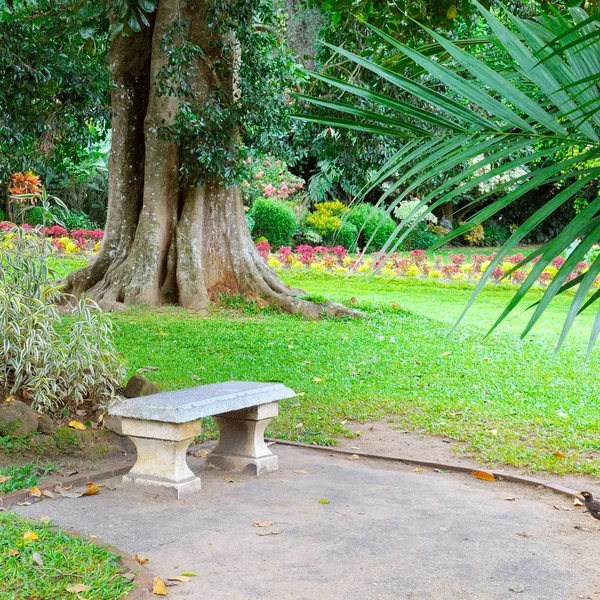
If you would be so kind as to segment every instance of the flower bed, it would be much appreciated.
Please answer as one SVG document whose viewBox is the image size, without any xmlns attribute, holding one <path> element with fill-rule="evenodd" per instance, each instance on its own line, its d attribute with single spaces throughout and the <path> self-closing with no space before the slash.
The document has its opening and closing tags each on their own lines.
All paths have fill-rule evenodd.
<svg viewBox="0 0 600 600">
<path fill-rule="evenodd" d="M 64 227 L 57 225 L 34 228 L 29 225 L 25 224 L 18 226 L 10 222 L 4 221 L 0 223 L 0 231 L 9 232 L 15 228 L 20 227 L 33 233 L 43 234 L 50 242 L 55 250 L 59 253 L 68 253 L 66 254 L 81 253 L 94 254 L 98 252 L 104 233 L 101 229 L 89 230 L 79 229 L 73 230 L 69 233 Z M 4 244 L 10 244 L 10 237 L 4 239 Z"/>
<path fill-rule="evenodd" d="M 432 260 L 424 250 L 414 250 L 406 254 L 396 253 L 384 256 L 375 263 L 375 255 L 359 256 L 352 256 L 341 246 L 329 247 L 300 245 L 294 251 L 289 247 L 282 247 L 274 254 L 268 242 L 258 242 L 257 247 L 259 252 L 269 265 L 275 268 L 292 269 L 308 269 L 320 272 L 345 273 L 364 273 L 381 266 L 379 274 L 386 276 L 434 279 L 445 281 L 476 281 L 480 279 L 496 255 L 473 254 L 468 260 L 465 254 L 449 254 L 449 262 L 444 262 L 443 256 L 437 254 Z M 525 280 L 537 258 L 523 267 L 509 274 L 511 270 L 526 257 L 522 254 L 508 256 L 501 264 L 492 271 L 490 278 L 494 283 L 503 280 L 519 285 Z M 538 283 L 542 286 L 547 286 L 565 262 L 564 258 L 559 256 L 552 261 L 551 265 L 547 266 L 538 277 Z M 580 262 L 568 277 L 568 282 L 587 270 L 590 265 L 586 262 Z M 600 276 L 596 281 L 595 286 L 600 286 Z"/>
</svg>

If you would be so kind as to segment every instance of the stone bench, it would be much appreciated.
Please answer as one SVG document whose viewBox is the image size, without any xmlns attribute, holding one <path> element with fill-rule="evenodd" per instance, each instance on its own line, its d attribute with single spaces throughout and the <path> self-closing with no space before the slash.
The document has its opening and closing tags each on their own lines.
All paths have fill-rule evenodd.
<svg viewBox="0 0 600 600">
<path fill-rule="evenodd" d="M 264 432 L 270 420 L 278 414 L 278 401 L 296 396 L 294 391 L 278 383 L 237 382 L 233 381 L 127 399 L 110 407 L 109 414 L 122 419 L 122 434 L 130 437 L 137 448 L 137 462 L 123 480 L 127 484 L 161 487 L 170 491 L 179 497 L 198 491 L 201 486 L 200 479 L 187 467 L 186 456 L 188 447 L 201 430 L 201 417 L 213 416 L 220 429 L 220 438 L 215 448 L 207 457 L 207 465 L 226 470 L 249 470 L 258 474 L 278 470 L 278 460 L 264 443 Z"/>
</svg>

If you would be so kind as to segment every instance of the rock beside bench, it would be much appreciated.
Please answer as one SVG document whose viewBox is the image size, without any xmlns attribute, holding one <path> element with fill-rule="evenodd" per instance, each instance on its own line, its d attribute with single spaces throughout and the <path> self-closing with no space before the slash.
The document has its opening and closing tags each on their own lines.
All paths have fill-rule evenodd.
<svg viewBox="0 0 600 600">
<path fill-rule="evenodd" d="M 278 414 L 278 401 L 296 396 L 294 391 L 279 383 L 237 382 L 233 381 L 127 399 L 111 407 L 108 414 L 122 418 L 122 432 L 131 438 L 138 450 L 138 459 L 131 471 L 124 478 L 124 483 L 166 489 L 178 497 L 199 491 L 201 484 L 200 479 L 189 468 L 186 461 L 186 452 L 191 442 L 201 432 L 201 418 L 212 415 L 220 428 L 220 441 L 206 460 L 209 466 L 230 471 L 248 470 L 257 474 L 277 470 L 278 460 L 264 443 L 264 432 L 270 420 Z"/>
</svg>

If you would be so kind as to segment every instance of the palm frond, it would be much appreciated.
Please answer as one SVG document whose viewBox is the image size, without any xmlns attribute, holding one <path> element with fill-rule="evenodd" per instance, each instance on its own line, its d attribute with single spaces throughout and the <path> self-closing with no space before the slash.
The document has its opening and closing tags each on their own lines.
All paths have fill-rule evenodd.
<svg viewBox="0 0 600 600">
<path fill-rule="evenodd" d="M 301 117 L 331 127 L 358 128 L 371 133 L 406 138 L 405 146 L 385 163 L 362 192 L 362 198 L 388 179 L 393 180 L 377 203 L 389 215 L 404 198 L 429 185 L 426 195 L 398 227 L 374 261 L 381 268 L 384 254 L 396 250 L 421 218 L 442 204 L 467 195 L 484 182 L 503 177 L 503 183 L 476 198 L 482 205 L 468 221 L 440 241 L 438 246 L 447 243 L 541 186 L 556 185 L 557 193 L 515 230 L 484 273 L 465 309 L 465 313 L 495 269 L 519 242 L 600 176 L 600 75 L 600 17 L 590 17 L 581 9 L 572 9 L 570 21 L 557 13 L 530 20 L 520 19 L 509 13 L 502 20 L 475 0 L 475 4 L 493 34 L 493 46 L 503 52 L 502 64 L 514 64 L 513 72 L 497 70 L 468 49 L 477 44 L 454 42 L 425 27 L 433 42 L 418 49 L 411 48 L 375 27 L 370 28 L 397 53 L 394 60 L 378 64 L 343 48 L 329 47 L 396 88 L 398 93 L 380 94 L 361 86 L 317 74 L 312 75 L 345 93 L 344 102 L 298 96 L 298 100 L 345 115 L 337 118 L 324 114 Z M 600 239 L 600 198 L 589 203 L 555 238 L 530 254 L 509 272 L 531 263 L 529 275 L 493 325 L 491 332 L 520 304 L 537 280 L 539 274 L 578 239 L 580 243 L 572 250 L 539 301 L 532 306 L 532 315 L 523 334 L 528 333 L 554 298 L 567 290 L 577 288 L 558 343 L 562 345 L 575 318 L 600 298 L 600 293 L 589 294 L 600 273 L 600 258 L 573 281 L 573 268 Z M 410 63 L 427 76 L 410 78 L 398 73 Z M 600 332 L 600 315 L 591 330 L 590 349 Z M 518 166 L 522 170 L 517 177 L 505 177 Z"/>
</svg>

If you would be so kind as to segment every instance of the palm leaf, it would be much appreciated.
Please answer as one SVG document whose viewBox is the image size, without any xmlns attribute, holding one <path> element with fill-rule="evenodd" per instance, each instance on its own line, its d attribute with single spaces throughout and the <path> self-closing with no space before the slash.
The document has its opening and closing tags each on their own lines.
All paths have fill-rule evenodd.
<svg viewBox="0 0 600 600">
<path fill-rule="evenodd" d="M 377 202 L 390 214 L 400 201 L 429 184 L 426 195 L 396 230 L 374 262 L 397 248 L 416 225 L 415 216 L 423 217 L 423 206 L 429 212 L 440 205 L 465 195 L 490 178 L 504 178 L 504 183 L 475 199 L 483 205 L 468 222 L 444 238 L 440 245 L 464 233 L 541 186 L 558 185 L 558 192 L 511 234 L 479 282 L 465 312 L 504 257 L 533 230 L 600 176 L 600 106 L 600 37 L 597 17 L 589 17 L 580 9 L 571 10 L 571 21 L 557 13 L 526 21 L 509 14 L 503 21 L 475 0 L 474 3 L 492 31 L 494 46 L 504 52 L 503 64 L 512 63 L 515 67 L 501 72 L 469 51 L 475 44 L 453 42 L 425 27 L 433 42 L 415 50 L 376 28 L 370 28 L 398 53 L 381 65 L 342 48 L 328 47 L 397 88 L 403 100 L 320 74 L 315 76 L 352 97 L 371 103 L 375 108 L 302 96 L 298 100 L 311 103 L 325 110 L 344 114 L 344 118 L 322 115 L 311 117 L 314 123 L 348 128 L 362 125 L 366 131 L 382 135 L 407 135 L 407 146 L 390 158 L 363 190 L 362 197 L 388 179 L 394 180 Z M 600 293 L 588 294 L 600 272 L 599 258 L 586 273 L 572 280 L 573 268 L 600 239 L 600 200 L 593 200 L 558 235 L 508 272 L 506 276 L 531 263 L 530 273 L 491 329 L 495 328 L 521 303 L 541 272 L 576 240 L 580 241 L 534 308 L 524 334 L 533 328 L 551 301 L 559 294 L 577 288 L 559 340 L 562 345 L 576 316 L 600 299 Z M 418 80 L 397 73 L 411 64 L 427 76 Z M 591 332 L 590 347 L 600 333 L 600 315 Z M 517 178 L 506 177 L 516 165 L 525 168 Z M 484 158 L 475 164 L 476 151 Z M 433 179 L 443 182 L 431 187 Z M 403 101 L 409 94 L 415 101 Z M 570 156 L 564 152 L 576 147 Z"/>
</svg>

